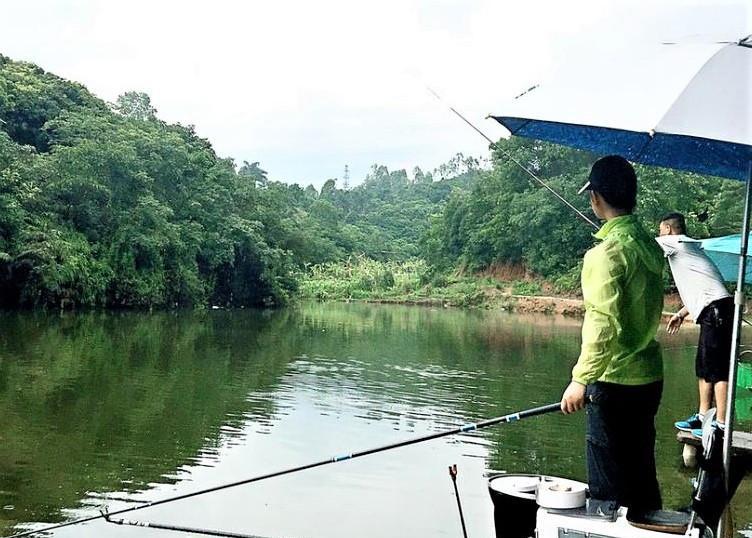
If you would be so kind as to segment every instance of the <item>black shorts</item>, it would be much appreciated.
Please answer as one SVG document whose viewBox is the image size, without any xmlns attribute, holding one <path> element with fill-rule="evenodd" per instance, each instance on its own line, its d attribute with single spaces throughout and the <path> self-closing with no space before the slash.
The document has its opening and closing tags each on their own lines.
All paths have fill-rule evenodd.
<svg viewBox="0 0 752 538">
<path fill-rule="evenodd" d="M 700 334 L 695 366 L 697 377 L 712 383 L 728 381 L 729 373 L 729 366 L 733 329 L 734 305 L 733 298 L 729 297 L 715 301 L 703 309 L 697 321 L 700 325 Z"/>
</svg>

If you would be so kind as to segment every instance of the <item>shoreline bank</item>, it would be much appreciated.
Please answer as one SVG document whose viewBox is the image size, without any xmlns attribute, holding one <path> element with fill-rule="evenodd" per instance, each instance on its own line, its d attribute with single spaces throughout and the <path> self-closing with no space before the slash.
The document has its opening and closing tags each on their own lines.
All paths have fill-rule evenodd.
<svg viewBox="0 0 752 538">
<path fill-rule="evenodd" d="M 583 300 L 579 298 L 547 295 L 523 295 L 507 293 L 500 293 L 498 289 L 493 288 L 479 291 L 482 297 L 475 294 L 471 300 L 449 295 L 445 296 L 417 297 L 404 296 L 400 297 L 364 297 L 360 298 L 350 297 L 319 299 L 311 297 L 305 297 L 301 299 L 325 302 L 366 303 L 418 306 L 438 308 L 466 308 L 499 309 L 509 312 L 524 314 L 539 314 L 556 315 L 575 318 L 582 318 L 585 312 Z M 669 317 L 679 309 L 680 301 L 675 294 L 665 294 L 663 317 Z"/>
</svg>

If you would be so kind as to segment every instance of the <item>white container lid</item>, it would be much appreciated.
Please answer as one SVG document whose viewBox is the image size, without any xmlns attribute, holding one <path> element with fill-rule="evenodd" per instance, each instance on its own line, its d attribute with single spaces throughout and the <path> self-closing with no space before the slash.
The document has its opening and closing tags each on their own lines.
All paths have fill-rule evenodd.
<svg viewBox="0 0 752 538">
<path fill-rule="evenodd" d="M 489 480 L 489 488 L 497 492 L 519 498 L 533 500 L 535 499 L 536 491 L 540 482 L 543 477 L 536 475 L 502 475 Z"/>
<path fill-rule="evenodd" d="M 538 505 L 544 508 L 561 509 L 570 509 L 585 506 L 587 485 L 581 482 L 560 478 L 556 478 L 546 477 L 538 486 L 536 494 L 536 498 Z"/>
</svg>

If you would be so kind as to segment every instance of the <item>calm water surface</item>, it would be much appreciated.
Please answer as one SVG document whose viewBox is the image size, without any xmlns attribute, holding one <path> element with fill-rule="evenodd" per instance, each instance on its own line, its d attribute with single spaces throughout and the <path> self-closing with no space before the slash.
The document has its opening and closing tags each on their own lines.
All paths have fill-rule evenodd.
<svg viewBox="0 0 752 538">
<path fill-rule="evenodd" d="M 0 529 L 4 533 L 98 513 L 103 505 L 115 510 L 452 427 L 559 400 L 579 348 L 579 322 L 553 317 L 524 317 L 491 312 L 465 312 L 406 307 L 334 304 L 308 305 L 277 312 L 224 312 L 140 314 L 0 314 Z M 458 464 L 458 485 L 471 538 L 493 537 L 492 509 L 483 474 L 490 469 L 584 478 L 584 416 L 546 415 L 468 435 L 446 438 L 136 512 L 128 518 L 275 537 L 462 536 L 448 465 Z M 697 331 L 684 329 L 680 336 L 662 336 L 666 359 L 666 386 L 658 423 L 658 471 L 667 508 L 688 505 L 692 473 L 683 468 L 672 422 L 695 408 L 693 361 Z M 170 532 L 94 523 L 53 532 L 54 537 L 114 537 L 153 538 L 169 536 Z M 752 480 L 746 480 L 736 498 L 733 514 L 741 535 L 752 536 Z M 752 394 L 745 394 L 738 408 L 749 431 Z"/>
</svg>

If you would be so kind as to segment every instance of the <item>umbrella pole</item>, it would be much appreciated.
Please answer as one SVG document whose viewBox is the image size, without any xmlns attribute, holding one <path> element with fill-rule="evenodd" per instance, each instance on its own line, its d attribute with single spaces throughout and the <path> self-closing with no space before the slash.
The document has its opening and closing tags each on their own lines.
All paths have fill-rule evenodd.
<svg viewBox="0 0 752 538">
<path fill-rule="evenodd" d="M 740 245 L 739 269 L 735 297 L 734 321 L 731 352 L 729 359 L 729 372 L 726 415 L 725 420 L 725 434 L 723 438 L 723 461 L 725 486 L 729 503 L 726 507 L 728 511 L 730 507 L 731 475 L 731 465 L 735 402 L 737 367 L 741 338 L 742 318 L 745 299 L 744 289 L 747 259 L 750 224 L 750 214 L 752 202 L 752 162 L 750 160 L 746 184 L 745 202 Z M 724 538 L 724 522 L 727 518 L 722 517 L 719 522 L 716 536 Z"/>
</svg>

